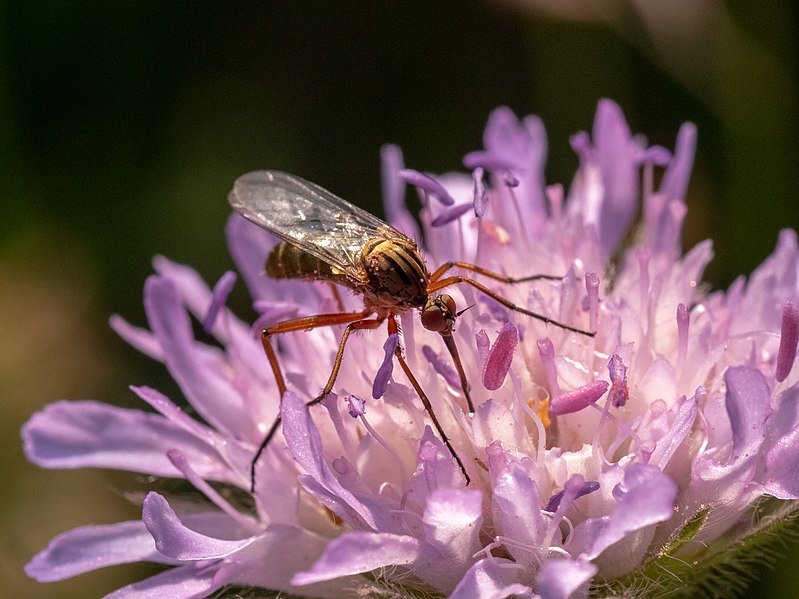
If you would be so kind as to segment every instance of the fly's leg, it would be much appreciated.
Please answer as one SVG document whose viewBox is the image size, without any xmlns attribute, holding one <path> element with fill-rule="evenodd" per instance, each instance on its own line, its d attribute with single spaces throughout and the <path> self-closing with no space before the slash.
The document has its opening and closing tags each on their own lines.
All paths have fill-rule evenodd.
<svg viewBox="0 0 799 599">
<path fill-rule="evenodd" d="M 465 478 L 467 487 L 470 483 L 471 479 L 467 473 L 464 465 L 457 453 L 450 442 L 435 414 L 429 399 L 416 379 L 402 354 L 402 349 L 398 343 L 395 352 L 395 356 L 404 372 L 411 383 L 422 402 L 426 411 L 430 417 L 439 436 L 457 463 Z M 398 329 L 397 324 L 392 314 L 389 318 L 389 334 L 396 333 Z"/>
<path fill-rule="evenodd" d="M 512 284 L 542 280 L 550 280 L 557 281 L 562 280 L 563 276 L 548 275 L 540 274 L 523 277 L 509 277 L 470 263 L 455 261 L 449 261 L 444 263 L 431 274 L 430 281 L 435 283 L 448 271 L 456 267 L 475 272 L 492 279 L 505 283 Z"/>
<path fill-rule="evenodd" d="M 591 332 L 575 327 L 566 324 L 546 316 L 531 311 L 521 307 L 489 289 L 484 285 L 468 277 L 462 276 L 452 276 L 432 282 L 428 288 L 428 293 L 434 293 L 446 287 L 457 284 L 464 283 L 470 285 L 498 302 L 509 309 L 526 315 L 539 320 L 547 324 L 551 324 L 560 328 L 576 333 L 590 337 L 594 337 L 597 332 Z"/>
<path fill-rule="evenodd" d="M 263 330 L 261 336 L 262 344 L 277 384 L 281 402 L 286 390 L 285 380 L 282 373 L 277 356 L 270 342 L 270 337 L 278 334 L 344 324 L 348 325 L 342 336 L 332 373 L 321 395 L 306 404 L 310 406 L 320 402 L 331 390 L 339 370 L 345 344 L 351 330 L 360 323 L 373 323 L 374 321 L 364 319 L 370 312 L 365 310 L 359 312 L 326 314 L 297 318 L 278 323 Z M 279 414 L 259 446 L 250 464 L 251 492 L 255 490 L 255 467 L 263 452 L 269 444 L 279 428 L 281 423 L 281 418 Z M 374 328 L 379 322 L 373 326 L 357 327 L 358 328 Z"/>
</svg>

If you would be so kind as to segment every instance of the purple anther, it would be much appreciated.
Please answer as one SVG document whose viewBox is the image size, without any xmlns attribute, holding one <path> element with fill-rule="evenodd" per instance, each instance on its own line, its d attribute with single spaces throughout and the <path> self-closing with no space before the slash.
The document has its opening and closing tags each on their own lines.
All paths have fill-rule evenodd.
<svg viewBox="0 0 799 599">
<path fill-rule="evenodd" d="M 449 206 L 454 205 L 454 199 L 447 191 L 442 184 L 431 176 L 412 169 L 402 169 L 399 172 L 399 177 L 409 184 L 413 185 L 420 189 L 427 195 L 435 197 L 443 204 Z"/>
<path fill-rule="evenodd" d="M 627 368 L 622 359 L 618 354 L 614 354 L 608 362 L 608 369 L 611 381 L 611 387 L 609 393 L 609 397 L 612 405 L 617 408 L 624 406 L 629 398 L 629 392 L 627 382 Z"/>
<path fill-rule="evenodd" d="M 599 489 L 599 481 L 582 481 L 581 485 L 574 495 L 572 500 L 576 500 L 580 497 L 587 495 Z M 553 513 L 556 512 L 565 493 L 565 488 L 552 496 L 544 509 L 549 512 Z M 568 480 L 567 485 L 571 486 Z"/>
<path fill-rule="evenodd" d="M 445 225 L 459 218 L 473 209 L 473 204 L 469 203 L 454 205 L 446 208 L 435 218 L 431 221 L 431 226 L 438 227 Z"/>
<path fill-rule="evenodd" d="M 594 403 L 607 391 L 610 385 L 607 381 L 601 380 L 597 380 L 570 391 L 563 393 L 553 398 L 550 404 L 550 414 L 557 416 L 577 412 Z"/>
<path fill-rule="evenodd" d="M 515 326 L 507 322 L 503 327 L 490 350 L 483 369 L 483 374 L 482 378 L 484 386 L 489 390 L 496 390 L 502 385 L 509 370 L 518 341 L 518 332 Z"/>
<path fill-rule="evenodd" d="M 457 388 L 460 384 L 460 380 L 456 371 L 448 364 L 428 345 L 422 345 L 422 352 L 425 357 L 430 363 L 435 371 L 445 379 L 449 385 Z"/>
<path fill-rule="evenodd" d="M 351 417 L 356 418 L 363 416 L 365 413 L 365 409 L 366 401 L 354 395 L 348 395 L 345 399 L 347 403 L 348 407 L 348 411 Z"/>
<path fill-rule="evenodd" d="M 780 341 L 777 358 L 776 375 L 777 382 L 781 382 L 786 379 L 792 368 L 796 355 L 799 338 L 799 311 L 795 305 L 790 301 L 786 301 L 783 310 Z"/>
<path fill-rule="evenodd" d="M 393 357 L 399 341 L 397 333 L 391 333 L 388 337 L 383 347 L 385 354 L 383 362 L 379 368 L 374 380 L 372 392 L 373 398 L 378 399 L 384 395 L 387 385 L 393 371 Z"/>
<path fill-rule="evenodd" d="M 237 277 L 236 273 L 232 271 L 226 271 L 213 288 L 211 300 L 205 317 L 203 321 L 203 328 L 205 332 L 210 334 L 216 320 L 220 311 L 225 304 L 229 295 L 235 284 Z"/>
</svg>

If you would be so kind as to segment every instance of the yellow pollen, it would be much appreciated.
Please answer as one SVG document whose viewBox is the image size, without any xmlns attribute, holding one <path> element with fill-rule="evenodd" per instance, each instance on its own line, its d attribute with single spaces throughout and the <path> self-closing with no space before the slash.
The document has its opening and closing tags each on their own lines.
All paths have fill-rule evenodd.
<svg viewBox="0 0 799 599">
<path fill-rule="evenodd" d="M 528 401 L 528 406 L 536 412 L 540 419 L 545 429 L 548 430 L 551 424 L 551 420 L 549 416 L 549 398 L 545 398 L 535 402 L 532 399 Z"/>
</svg>

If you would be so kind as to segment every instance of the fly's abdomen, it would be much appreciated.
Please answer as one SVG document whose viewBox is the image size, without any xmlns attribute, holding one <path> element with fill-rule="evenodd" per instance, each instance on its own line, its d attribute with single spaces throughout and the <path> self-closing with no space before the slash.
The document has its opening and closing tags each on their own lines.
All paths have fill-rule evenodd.
<svg viewBox="0 0 799 599">
<path fill-rule="evenodd" d="M 280 242 L 269 253 L 266 263 L 266 272 L 271 278 L 280 279 L 309 279 L 338 281 L 342 280 L 342 275 L 334 273 L 331 266 L 312 255 L 286 242 Z"/>
</svg>

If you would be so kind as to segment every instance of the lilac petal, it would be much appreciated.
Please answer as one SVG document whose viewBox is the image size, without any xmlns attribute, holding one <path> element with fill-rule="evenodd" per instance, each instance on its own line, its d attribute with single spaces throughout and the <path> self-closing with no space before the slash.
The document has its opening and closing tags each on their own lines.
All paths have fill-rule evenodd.
<svg viewBox="0 0 799 599">
<path fill-rule="evenodd" d="M 108 566 L 141 561 L 147 561 L 172 564 L 178 563 L 157 552 L 152 538 L 141 521 L 137 520 L 105 525 L 87 526 L 71 530 L 52 539 L 47 548 L 35 556 L 25 567 L 26 574 L 40 582 L 49 582 L 66 579 L 80 574 Z"/>
<path fill-rule="evenodd" d="M 532 597 L 532 589 L 525 585 L 518 583 L 517 580 L 525 575 L 516 563 L 506 559 L 490 557 L 479 561 L 472 565 L 447 599 L 503 599 L 511 597 Z"/>
<path fill-rule="evenodd" d="M 393 372 L 393 362 L 394 354 L 398 344 L 399 340 L 397 333 L 391 333 L 388 337 L 383 347 L 385 355 L 376 375 L 373 383 L 372 394 L 373 398 L 377 399 L 383 396 L 386 390 L 388 382 Z"/>
<path fill-rule="evenodd" d="M 102 467 L 172 477 L 180 475 L 165 455 L 170 448 L 179 447 L 192 463 L 200 465 L 199 470 L 205 478 L 237 483 L 228 465 L 221 461 L 217 453 L 204 442 L 162 416 L 91 401 L 70 402 L 63 401 L 49 405 L 42 411 L 35 414 L 23 428 L 22 434 L 28 459 L 42 467 L 53 468 Z"/>
<path fill-rule="evenodd" d="M 671 162 L 672 154 L 667 148 L 659 145 L 653 145 L 638 153 L 637 157 L 637 161 L 645 164 L 649 163 L 658 166 L 666 166 Z"/>
<path fill-rule="evenodd" d="M 159 276 L 150 276 L 145 283 L 145 308 L 151 329 L 163 348 L 166 364 L 173 378 L 177 381 L 190 403 L 207 422 L 222 432 L 228 432 L 233 436 L 260 437 L 255 428 L 256 424 L 241 404 L 242 397 L 230 379 L 233 375 L 216 351 L 197 343 L 194 339 L 189 317 L 182 305 L 175 284 Z"/>
<path fill-rule="evenodd" d="M 203 321 L 203 327 L 204 331 L 210 334 L 220 311 L 224 306 L 234 286 L 237 279 L 236 273 L 232 271 L 227 271 L 219 280 L 212 290 L 212 298 L 205 318 Z"/>
<path fill-rule="evenodd" d="M 217 567 L 196 567 L 192 565 L 188 565 L 170 569 L 143 580 L 124 587 L 106 595 L 105 599 L 162 599 L 166 597 L 173 599 L 202 599 L 228 583 L 224 581 L 217 580 Z"/>
<path fill-rule="evenodd" d="M 509 552 L 516 561 L 528 568 L 533 566 L 537 556 L 527 548 L 540 546 L 541 536 L 547 529 L 547 523 L 541 511 L 537 485 L 519 464 L 512 463 L 509 467 L 500 473 L 494 483 L 494 492 L 492 498 L 495 514 L 494 518 L 498 534 L 511 538 L 516 542 L 507 545 Z"/>
<path fill-rule="evenodd" d="M 487 206 L 487 190 L 484 179 L 484 169 L 478 166 L 472 171 L 473 185 L 473 203 L 475 215 L 476 217 L 481 218 L 485 213 Z"/>
<path fill-rule="evenodd" d="M 443 185 L 432 176 L 412 169 L 403 169 L 399 171 L 399 177 L 406 182 L 415 186 L 431 196 L 433 196 L 446 206 L 452 206 L 455 201 Z"/>
<path fill-rule="evenodd" d="M 243 549 L 248 546 L 254 541 L 255 537 L 246 538 L 241 540 L 226 540 L 214 538 L 194 531 L 186 527 L 180 520 L 165 498 L 154 492 L 149 492 L 144 501 L 142 519 L 147 529 L 155 540 L 156 549 L 163 554 L 182 561 L 217 559 L 226 557 Z"/>
<path fill-rule="evenodd" d="M 445 379 L 450 386 L 458 388 L 460 384 L 460 380 L 456 371 L 444 360 L 428 345 L 422 345 L 422 352 L 425 357 L 430 363 L 434 370 Z"/>
<path fill-rule="evenodd" d="M 799 311 L 794 304 L 789 301 L 784 304 L 779 348 L 778 352 L 775 378 L 779 383 L 787 378 L 793 366 L 797 351 L 797 345 L 799 342 Z"/>
<path fill-rule="evenodd" d="M 673 507 L 677 494 L 677 485 L 657 467 L 645 464 L 635 463 L 626 468 L 623 482 L 614 491 L 617 502 L 611 514 L 603 518 L 604 524 L 596 537 L 590 550 L 585 557 L 593 560 L 609 547 L 630 533 L 657 523 L 665 521 L 673 516 Z"/>
<path fill-rule="evenodd" d="M 684 202 L 693 165 L 697 139 L 697 129 L 694 123 L 686 122 L 681 127 L 676 140 L 674 157 L 664 173 L 659 191 L 668 200 L 676 199 Z"/>
<path fill-rule="evenodd" d="M 690 400 L 686 400 L 684 396 L 680 403 L 675 417 L 668 432 L 658 440 L 648 462 L 664 470 L 691 430 L 699 412 L 698 399 L 701 391 L 701 387 Z"/>
<path fill-rule="evenodd" d="M 431 221 L 431 227 L 440 227 L 456 220 L 473 209 L 473 204 L 459 204 L 447 208 L 443 211 Z"/>
<path fill-rule="evenodd" d="M 290 581 L 295 585 L 305 585 L 349 575 L 364 573 L 380 568 L 409 565 L 418 558 L 421 543 L 418 539 L 405 535 L 401 535 L 355 531 L 341 534 L 328 544 L 322 557 L 308 570 L 295 574 Z"/>
<path fill-rule="evenodd" d="M 481 365 L 484 367 L 488 354 L 490 346 L 490 340 L 485 330 L 482 329 L 475 333 L 475 341 Z"/>
<path fill-rule="evenodd" d="M 509 323 L 505 323 L 489 352 L 483 369 L 482 380 L 485 387 L 489 390 L 496 390 L 502 385 L 510 368 L 515 350 L 518 343 L 518 331 L 516 327 Z"/>
<path fill-rule="evenodd" d="M 236 213 L 232 213 L 228 220 L 225 232 L 230 253 L 250 292 L 250 296 L 254 299 L 274 299 L 271 288 L 275 283 L 268 278 L 264 276 L 265 261 L 270 250 L 277 241 L 265 231 Z"/>
<path fill-rule="evenodd" d="M 610 385 L 607 381 L 597 380 L 570 391 L 563 393 L 553 398 L 550 405 L 550 414 L 557 416 L 577 412 L 594 403 L 607 391 Z"/>
<path fill-rule="evenodd" d="M 775 411 L 769 418 L 767 422 L 767 432 L 764 486 L 766 492 L 780 499 L 799 499 L 799 469 L 797 465 L 799 461 L 799 388 L 793 387 L 783 393 L 777 398 Z"/>
<path fill-rule="evenodd" d="M 769 400 L 771 393 L 764 375 L 757 369 L 745 366 L 729 367 L 724 375 L 727 392 L 725 400 L 725 405 L 729 416 L 732 429 L 733 445 L 733 461 L 742 456 L 751 456 L 756 454 L 763 440 L 765 432 L 765 422 L 769 412 Z"/>
<path fill-rule="evenodd" d="M 594 564 L 583 560 L 555 559 L 550 559 L 545 561 L 537 577 L 537 591 L 542 599 L 567 599 L 576 596 L 577 592 L 589 582 L 598 569 Z"/>
<path fill-rule="evenodd" d="M 453 565 L 466 563 L 480 547 L 479 534 L 482 521 L 482 494 L 479 490 L 451 489 L 440 488 L 429 495 L 426 504 L 423 519 L 426 540 L 440 552 L 442 559 Z"/>
<path fill-rule="evenodd" d="M 479 535 L 483 520 L 482 513 L 482 493 L 477 490 L 439 488 L 428 495 L 423 518 L 423 523 L 426 542 L 422 548 L 422 555 L 413 568 L 414 573 L 423 580 L 446 592 L 454 589 L 472 562 L 472 557 L 481 547 Z"/>
<path fill-rule="evenodd" d="M 134 326 L 128 323 L 125 319 L 118 315 L 112 315 L 109 320 L 109 324 L 114 331 L 125 341 L 137 350 L 155 360 L 163 361 L 163 353 L 160 344 L 151 332 L 145 329 Z"/>
<path fill-rule="evenodd" d="M 628 125 L 619 106 L 610 100 L 601 100 L 597 108 L 592 135 L 596 151 L 594 155 L 602 174 L 602 181 L 604 189 L 599 226 L 600 238 L 605 255 L 610 256 L 626 232 L 637 207 L 637 186 L 638 176 L 635 161 L 635 148 Z"/>
<path fill-rule="evenodd" d="M 290 390 L 285 393 L 281 402 L 281 414 L 283 422 L 283 435 L 293 455 L 299 464 L 309 474 L 306 478 L 318 483 L 310 488 L 307 482 L 302 483 L 328 508 L 347 522 L 357 527 L 369 527 L 376 530 L 380 529 L 375 520 L 375 515 L 347 489 L 342 486 L 326 463 L 320 435 L 304 402 Z"/>
</svg>

